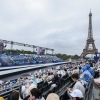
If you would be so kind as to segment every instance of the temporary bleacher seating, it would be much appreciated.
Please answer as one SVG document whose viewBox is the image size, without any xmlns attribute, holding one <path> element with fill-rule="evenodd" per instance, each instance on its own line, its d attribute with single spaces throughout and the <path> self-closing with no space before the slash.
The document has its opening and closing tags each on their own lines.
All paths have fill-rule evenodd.
<svg viewBox="0 0 100 100">
<path fill-rule="evenodd" d="M 1 62 L 3 66 L 11 66 L 16 64 L 12 63 L 14 62 L 10 60 L 9 57 L 0 57 L 0 62 Z"/>
<path fill-rule="evenodd" d="M 2 54 L 0 58 L 0 64 L 1 62 L 0 66 L 9 66 L 22 65 L 26 65 L 35 64 L 38 63 L 36 64 L 47 63 L 54 63 L 61 62 L 63 61 L 55 56 L 45 55 L 39 55 L 35 54 L 29 55 L 24 55 L 14 54 L 10 53 L 12 54 Z"/>
</svg>

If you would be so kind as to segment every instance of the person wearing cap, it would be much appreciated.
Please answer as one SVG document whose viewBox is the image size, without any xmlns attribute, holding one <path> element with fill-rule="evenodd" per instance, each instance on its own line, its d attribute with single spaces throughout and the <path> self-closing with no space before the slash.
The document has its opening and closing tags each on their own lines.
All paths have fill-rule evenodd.
<svg viewBox="0 0 100 100">
<path fill-rule="evenodd" d="M 60 100 L 58 95 L 54 93 L 51 93 L 47 96 L 46 100 Z"/>
<path fill-rule="evenodd" d="M 4 100 L 4 98 L 2 97 L 0 97 L 0 100 Z"/>
<path fill-rule="evenodd" d="M 84 97 L 82 93 L 79 89 L 74 89 L 76 90 L 73 90 L 70 94 L 73 99 L 74 100 L 83 100 Z"/>
</svg>

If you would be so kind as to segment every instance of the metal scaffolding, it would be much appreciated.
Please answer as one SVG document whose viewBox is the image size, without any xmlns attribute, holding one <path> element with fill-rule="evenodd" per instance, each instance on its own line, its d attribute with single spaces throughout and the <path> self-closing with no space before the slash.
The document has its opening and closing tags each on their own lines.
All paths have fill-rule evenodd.
<svg viewBox="0 0 100 100">
<path fill-rule="evenodd" d="M 15 45 L 27 47 L 33 48 L 33 53 L 37 47 L 42 48 L 44 48 L 46 52 L 47 55 L 47 51 L 50 50 L 52 53 L 53 56 L 54 49 L 47 48 L 38 46 L 26 44 L 17 42 L 5 40 L 0 39 L 0 43 L 1 42 L 7 45 L 7 44 L 11 44 L 11 51 L 13 49 L 13 45 Z"/>
</svg>

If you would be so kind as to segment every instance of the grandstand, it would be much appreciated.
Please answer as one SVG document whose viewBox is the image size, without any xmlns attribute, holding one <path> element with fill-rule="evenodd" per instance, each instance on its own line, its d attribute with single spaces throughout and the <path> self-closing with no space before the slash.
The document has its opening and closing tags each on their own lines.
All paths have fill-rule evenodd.
<svg viewBox="0 0 100 100">
<path fill-rule="evenodd" d="M 42 94 L 42 97 L 46 100 L 47 96 L 51 93 L 56 93 L 59 97 L 60 100 L 73 100 L 73 98 L 70 92 L 73 92 L 76 84 L 78 82 L 83 86 L 84 92 L 79 89 L 81 92 L 83 96 L 81 100 L 92 100 L 95 98 L 99 98 L 98 100 L 100 99 L 96 94 L 94 97 L 94 94 L 100 92 L 98 86 L 99 82 L 98 82 L 100 71 L 99 73 L 100 69 L 99 66 L 100 66 L 99 62 L 98 62 L 92 66 L 91 65 L 93 64 L 88 64 L 88 63 L 84 65 L 84 63 L 71 62 L 65 62 L 59 58 L 54 55 L 36 54 L 27 54 L 9 53 L 2 53 L 0 56 L 0 79 L 1 77 L 0 84 L 0 96 L 4 98 L 5 99 L 7 99 L 12 92 L 17 90 L 19 92 L 19 96 L 21 100 L 25 100 L 25 98 L 29 97 L 29 93 L 33 87 L 38 89 Z M 72 78 L 73 75 L 77 75 L 76 74 L 79 76 L 77 81 L 74 81 L 76 80 Z M 5 77 L 8 80 L 4 80 Z M 17 76 L 16 77 L 16 78 L 13 77 Z M 69 90 L 72 89 L 71 91 Z M 24 91 L 23 89 L 24 87 Z"/>
<path fill-rule="evenodd" d="M 23 54 L 23 55 L 18 54 L 20 55 L 12 55 L 14 54 L 10 55 L 2 54 L 0 57 L 0 66 L 11 66 L 26 65 L 37 64 L 52 63 L 61 62 L 63 61 L 55 56 L 45 55 L 30 54 L 28 55 Z"/>
<path fill-rule="evenodd" d="M 59 96 L 60 100 L 73 100 L 71 96 L 68 91 L 68 88 L 72 88 L 75 84 L 75 82 L 73 82 L 71 78 L 72 74 L 74 74 L 78 71 L 76 71 L 76 65 L 78 69 L 81 66 L 74 64 L 76 63 L 70 64 L 72 63 L 68 63 L 66 64 L 60 64 L 60 66 L 56 65 L 56 67 L 49 67 L 37 70 L 36 72 L 36 69 L 33 73 L 29 74 L 25 74 L 22 76 L 12 80 L 8 80 L 4 82 L 2 81 L 1 80 L 2 85 L 0 85 L 0 95 L 6 99 L 13 90 L 18 90 L 20 95 L 20 98 L 23 99 L 27 96 L 25 93 L 23 95 L 23 87 L 28 85 L 29 84 L 35 84 L 38 89 L 42 92 L 42 96 L 46 99 L 48 95 L 49 94 L 51 93 L 55 93 Z M 92 78 L 88 83 L 86 87 L 84 84 L 85 92 L 84 100 L 93 100 L 94 96 L 93 98 L 93 89 L 94 83 Z M 53 76 L 54 78 L 55 73 L 60 74 L 61 74 L 63 81 L 59 83 L 56 87 L 52 87 L 53 83 L 54 85 L 55 83 Z M 92 67 L 92 70 L 95 71 L 95 66 L 98 66 L 96 65 L 98 64 L 94 65 L 94 67 Z M 45 81 L 45 76 L 46 77 L 47 77 L 45 82 L 44 79 Z M 99 76 L 94 76 L 94 78 L 97 77 Z M 82 82 L 81 80 L 78 81 Z M 78 73 L 81 71 L 77 70 L 79 71 Z M 81 65 L 83 66 L 82 63 Z M 80 75 L 81 77 L 81 74 Z"/>
<path fill-rule="evenodd" d="M 0 54 L 1 52 L 0 59 L 0 66 L 14 66 L 23 65 L 38 64 L 51 63 L 62 62 L 62 60 L 53 55 L 53 53 L 54 49 L 53 49 L 42 47 L 37 46 L 33 45 L 26 44 L 10 41 L 0 39 Z M 37 54 L 26 54 L 12 53 L 13 52 L 7 53 L 2 54 L 4 53 L 2 53 L 4 48 L 8 45 L 7 44 L 11 44 L 11 51 L 13 48 L 12 49 L 13 45 L 23 46 L 26 47 L 32 47 L 33 49 L 36 48 L 37 52 Z M 52 51 L 52 55 L 45 55 L 46 52 L 47 54 L 47 50 L 51 50 Z M 4 43 L 7 45 L 4 46 Z M 34 50 L 33 51 L 34 53 Z"/>
</svg>

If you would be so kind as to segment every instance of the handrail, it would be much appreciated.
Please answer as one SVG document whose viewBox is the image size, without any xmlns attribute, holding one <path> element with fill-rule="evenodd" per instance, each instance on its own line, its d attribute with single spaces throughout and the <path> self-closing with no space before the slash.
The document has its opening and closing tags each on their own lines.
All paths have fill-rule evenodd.
<svg viewBox="0 0 100 100">
<path fill-rule="evenodd" d="M 23 84 L 21 83 L 20 83 L 18 84 L 15 85 L 15 84 L 11 87 L 3 88 L 5 89 L 0 90 L 0 95 L 3 95 L 5 92 L 2 91 L 7 91 L 14 88 L 18 87 Z"/>
</svg>

